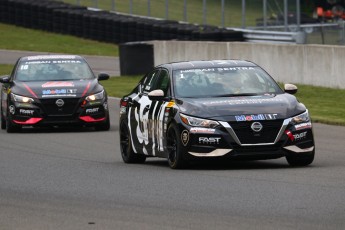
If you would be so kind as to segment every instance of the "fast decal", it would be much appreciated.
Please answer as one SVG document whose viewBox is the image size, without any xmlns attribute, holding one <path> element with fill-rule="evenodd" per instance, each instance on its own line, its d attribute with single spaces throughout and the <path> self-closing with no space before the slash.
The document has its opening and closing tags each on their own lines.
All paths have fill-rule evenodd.
<svg viewBox="0 0 345 230">
<path fill-rule="evenodd" d="M 183 130 L 181 134 L 181 140 L 183 145 L 186 146 L 187 146 L 187 145 L 189 141 L 189 132 L 187 130 Z"/>
<path fill-rule="evenodd" d="M 86 115 L 87 114 L 97 113 L 99 110 L 99 108 L 88 108 L 90 109 L 86 109 L 85 113 L 86 111 Z"/>
<path fill-rule="evenodd" d="M 190 129 L 190 133 L 198 133 L 211 134 L 215 133 L 215 129 L 205 128 L 194 127 Z"/>
<path fill-rule="evenodd" d="M 304 123 L 296 125 L 295 124 L 295 129 L 298 130 L 304 129 L 308 129 L 312 128 L 312 126 L 311 122 L 307 122 L 309 123 Z"/>
<path fill-rule="evenodd" d="M 241 121 L 250 121 L 267 120 L 273 120 L 277 119 L 277 114 L 257 114 L 255 115 L 241 115 L 235 116 L 236 121 L 240 122 Z"/>
<path fill-rule="evenodd" d="M 32 110 L 20 109 L 19 112 L 20 114 L 27 115 L 31 115 L 32 116 L 34 112 L 34 110 Z"/>
<path fill-rule="evenodd" d="M 199 144 L 219 144 L 221 139 L 221 137 L 199 137 Z"/>
<path fill-rule="evenodd" d="M 42 85 L 42 88 L 55 87 L 74 87 L 74 83 L 69 81 L 55 81 L 51 82 L 47 82 Z"/>
<path fill-rule="evenodd" d="M 295 134 L 292 134 L 292 132 L 287 130 L 288 131 L 285 131 L 286 134 L 291 141 L 296 141 L 306 138 L 307 132 L 307 131 Z"/>
<path fill-rule="evenodd" d="M 130 131 L 131 139 L 132 141 L 133 151 L 138 152 L 135 148 L 135 144 L 132 139 L 136 136 L 139 142 L 143 146 L 142 152 L 145 154 L 149 154 L 156 155 L 156 150 L 164 151 L 164 145 L 163 140 L 166 132 L 165 113 L 168 102 L 152 102 L 147 96 L 143 96 L 138 100 L 139 106 L 135 108 L 129 107 L 128 116 L 128 127 L 135 127 L 135 131 L 136 135 L 133 135 L 131 128 Z M 136 122 L 132 121 L 131 116 L 133 113 Z"/>
<path fill-rule="evenodd" d="M 295 140 L 296 141 L 306 138 L 307 132 L 306 130 L 305 132 L 303 132 L 296 134 L 293 135 Z"/>
</svg>

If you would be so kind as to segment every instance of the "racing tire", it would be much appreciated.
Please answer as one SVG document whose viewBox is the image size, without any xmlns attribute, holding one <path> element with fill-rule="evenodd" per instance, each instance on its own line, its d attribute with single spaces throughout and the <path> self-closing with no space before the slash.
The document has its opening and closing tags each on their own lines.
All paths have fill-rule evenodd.
<svg viewBox="0 0 345 230">
<path fill-rule="evenodd" d="M 6 121 L 6 129 L 7 133 L 11 133 L 20 132 L 21 130 L 21 126 L 19 125 L 14 124 L 12 121 L 12 120 L 8 114 Z"/>
<path fill-rule="evenodd" d="M 175 125 L 171 125 L 168 130 L 167 135 L 167 147 L 169 152 L 168 155 L 168 163 L 171 169 L 181 169 L 185 167 L 186 166 L 186 162 L 184 158 L 184 156 L 187 152 L 183 145 L 177 129 Z"/>
<path fill-rule="evenodd" d="M 142 154 L 137 154 L 133 151 L 131 138 L 130 135 L 128 126 L 127 126 L 125 121 L 122 121 L 120 125 L 120 149 L 122 158 L 124 162 L 129 164 L 134 163 L 144 163 L 146 159 L 146 156 Z"/>
<path fill-rule="evenodd" d="M 306 166 L 312 163 L 314 159 L 315 154 L 315 150 L 314 149 L 311 153 L 300 155 L 295 154 L 287 156 L 286 155 L 286 159 L 290 166 L 297 167 L 302 166 Z"/>
<path fill-rule="evenodd" d="M 103 123 L 99 125 L 95 126 L 95 129 L 98 131 L 108 131 L 110 128 L 110 119 L 108 115 L 107 118 L 105 122 L 106 123 Z"/>
<path fill-rule="evenodd" d="M 6 120 L 3 115 L 2 106 L 1 104 L 1 129 L 4 129 L 2 130 L 6 129 Z"/>
</svg>

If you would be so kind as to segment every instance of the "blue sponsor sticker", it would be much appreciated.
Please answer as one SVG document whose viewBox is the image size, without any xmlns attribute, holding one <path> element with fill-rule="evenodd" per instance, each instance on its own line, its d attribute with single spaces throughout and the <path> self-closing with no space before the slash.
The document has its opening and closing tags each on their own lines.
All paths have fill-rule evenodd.
<svg viewBox="0 0 345 230">
<path fill-rule="evenodd" d="M 252 121 L 273 120 L 277 119 L 277 114 L 256 114 L 252 115 L 241 115 L 235 116 L 236 121 L 240 122 L 243 121 Z"/>
</svg>

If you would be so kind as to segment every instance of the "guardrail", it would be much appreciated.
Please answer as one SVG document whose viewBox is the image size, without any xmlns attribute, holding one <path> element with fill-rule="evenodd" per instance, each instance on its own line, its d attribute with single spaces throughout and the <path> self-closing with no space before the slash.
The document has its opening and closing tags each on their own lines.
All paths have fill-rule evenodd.
<svg viewBox="0 0 345 230">
<path fill-rule="evenodd" d="M 245 39 L 245 41 L 252 42 L 261 42 L 282 43 L 286 43 L 305 44 L 306 42 L 306 35 L 304 31 L 296 32 L 285 32 L 273 31 L 259 30 L 241 29 L 235 28 L 231 28 L 231 30 L 243 32 L 243 36 Z"/>
</svg>

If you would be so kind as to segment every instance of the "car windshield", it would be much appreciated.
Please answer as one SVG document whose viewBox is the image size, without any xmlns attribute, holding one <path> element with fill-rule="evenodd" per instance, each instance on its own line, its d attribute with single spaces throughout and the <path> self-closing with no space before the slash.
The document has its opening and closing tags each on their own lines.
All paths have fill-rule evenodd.
<svg viewBox="0 0 345 230">
<path fill-rule="evenodd" d="M 276 82 L 264 71 L 259 67 L 230 67 L 226 68 L 215 68 L 193 69 L 176 70 L 173 72 L 174 90 L 176 97 L 208 97 L 243 96 L 247 96 L 267 94 L 281 94 L 283 92 Z"/>
<path fill-rule="evenodd" d="M 15 80 L 20 81 L 44 81 L 48 80 L 51 81 L 70 80 L 91 79 L 95 77 L 86 62 L 82 59 L 49 59 L 47 60 L 31 60 L 23 61 L 19 62 L 16 71 L 15 76 Z"/>
</svg>

